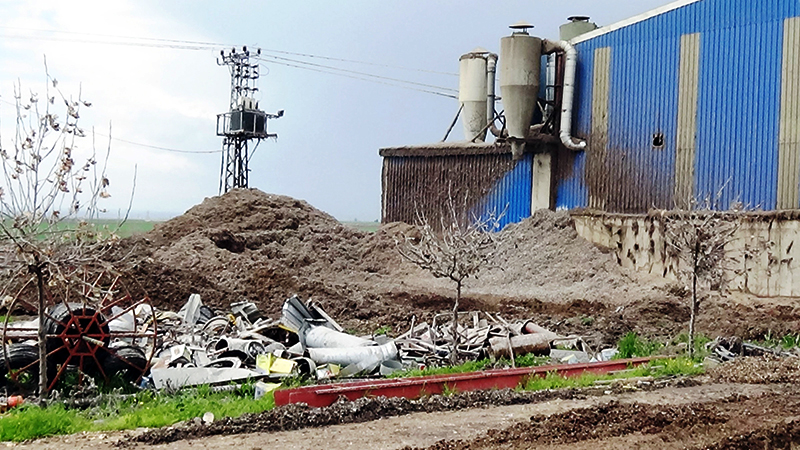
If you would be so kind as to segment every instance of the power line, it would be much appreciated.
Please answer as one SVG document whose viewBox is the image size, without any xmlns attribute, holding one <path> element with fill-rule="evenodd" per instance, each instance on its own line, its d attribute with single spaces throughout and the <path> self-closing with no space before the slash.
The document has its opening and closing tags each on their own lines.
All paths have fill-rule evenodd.
<svg viewBox="0 0 800 450">
<path fill-rule="evenodd" d="M 53 37 L 35 36 L 25 36 L 4 34 L 0 34 L 0 37 L 6 38 L 32 40 L 60 42 L 81 43 L 107 45 L 114 45 L 138 47 L 157 48 L 166 48 L 184 50 L 220 50 L 223 46 L 205 45 L 183 45 L 163 43 L 130 42 L 120 41 L 106 41 L 82 39 L 57 38 Z"/>
<path fill-rule="evenodd" d="M 165 147 L 146 144 L 140 143 L 119 138 L 107 135 L 101 133 L 95 132 L 95 134 L 132 145 L 148 148 L 171 152 L 177 153 L 188 154 L 217 154 L 222 152 L 222 150 L 196 151 L 190 150 L 184 150 Z"/>
<path fill-rule="evenodd" d="M 420 72 L 452 76 L 458 76 L 458 73 L 436 71 L 432 70 L 413 68 L 387 64 L 375 63 L 371 62 L 348 59 L 318 55 L 277 50 L 267 49 L 262 49 L 262 53 L 274 53 L 320 59 L 343 62 L 347 62 L 373 66 Z"/>
<path fill-rule="evenodd" d="M 384 80 L 398 82 L 423 87 L 437 89 L 442 91 L 459 92 L 455 89 L 416 82 L 378 75 L 377 75 L 330 66 L 324 65 L 271 55 L 262 55 L 262 57 L 257 59 L 266 62 L 273 62 L 262 59 L 263 57 L 272 58 L 275 60 L 288 61 L 298 64 L 302 64 L 315 67 L 337 71 Z"/>
<path fill-rule="evenodd" d="M 70 31 L 41 29 L 4 26 L 0 26 L 0 29 L 8 29 L 39 32 L 61 34 L 67 34 L 87 36 L 106 37 L 116 39 L 130 39 L 151 41 L 201 45 L 205 46 L 226 47 L 231 47 L 231 44 L 213 43 L 209 42 L 186 40 L 159 38 L 145 37 L 112 35 Z"/>
<path fill-rule="evenodd" d="M 36 32 L 85 36 L 118 39 L 128 39 L 167 43 L 175 44 L 192 45 L 193 49 L 199 47 L 204 49 L 211 48 L 217 49 L 231 47 L 236 45 L 221 43 L 189 40 L 115 35 L 69 31 L 5 26 L 0 26 L 0 29 L 4 29 Z M 403 66 L 343 58 L 273 49 L 262 49 L 262 52 L 282 54 L 310 58 L 366 65 L 412 71 L 451 76 L 458 76 L 457 73 L 437 71 L 433 70 L 408 67 Z M 7 37 L 11 37 L 26 38 L 21 36 L 3 35 Z M 59 40 L 52 37 L 51 40 Z M 107 42 L 97 42 L 100 43 L 109 43 Z"/>
<path fill-rule="evenodd" d="M 302 66 L 279 61 L 269 61 L 270 63 L 317 72 L 339 76 L 373 83 L 380 84 L 427 93 L 454 99 L 458 98 L 458 96 L 430 90 L 417 88 L 409 86 L 372 79 L 360 77 L 343 73 L 327 71 L 311 67 Z"/>
</svg>

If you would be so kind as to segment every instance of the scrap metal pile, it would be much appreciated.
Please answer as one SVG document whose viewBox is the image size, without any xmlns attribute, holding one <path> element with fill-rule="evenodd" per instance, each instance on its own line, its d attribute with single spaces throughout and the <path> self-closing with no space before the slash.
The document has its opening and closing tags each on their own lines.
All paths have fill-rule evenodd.
<svg viewBox="0 0 800 450">
<path fill-rule="evenodd" d="M 156 351 L 149 377 L 144 379 L 158 389 L 204 384 L 221 384 L 250 379 L 266 379 L 277 383 L 284 377 L 301 376 L 321 380 L 357 376 L 388 375 L 397 371 L 446 365 L 453 361 L 486 358 L 508 358 L 530 354 L 554 357 L 555 362 L 588 362 L 595 357 L 609 360 L 610 354 L 593 355 L 580 338 L 559 336 L 528 321 L 507 322 L 501 316 L 478 312 L 460 313 L 456 339 L 453 338 L 452 314 L 435 315 L 432 323 L 412 323 L 411 329 L 394 339 L 384 335 L 356 336 L 345 332 L 342 327 L 319 306 L 311 302 L 304 303 L 296 296 L 285 301 L 280 319 L 264 318 L 252 302 L 232 304 L 230 314 L 218 315 L 202 304 L 198 295 L 193 295 L 179 313 L 157 313 L 161 342 Z M 278 385 L 272 384 L 260 386 L 265 390 Z M 571 348 L 576 350 L 557 350 L 553 348 Z"/>
<path fill-rule="evenodd" d="M 610 359 L 606 352 L 594 355 L 580 338 L 560 336 L 527 321 L 506 321 L 499 315 L 480 312 L 460 312 L 454 338 L 453 314 L 441 314 L 434 317 L 431 324 L 412 321 L 409 330 L 393 339 L 385 335 L 356 336 L 348 333 L 317 304 L 302 301 L 296 296 L 285 301 L 280 319 L 265 318 L 252 302 L 233 303 L 229 312 L 221 313 L 203 305 L 199 295 L 193 294 L 179 312 L 158 311 L 148 303 L 135 304 L 123 309 L 115 303 L 107 308 L 88 309 L 78 304 L 60 304 L 48 310 L 48 363 L 57 377 L 70 370 L 96 378 L 101 374 L 106 380 L 117 376 L 140 385 L 157 389 L 178 389 L 185 386 L 208 385 L 227 386 L 250 379 L 257 380 L 256 390 L 259 395 L 277 387 L 285 377 L 304 377 L 316 380 L 361 376 L 389 375 L 397 371 L 443 366 L 453 362 L 486 358 L 504 359 L 512 365 L 515 357 L 531 354 L 550 357 L 556 362 L 563 363 Z M 35 373 L 38 357 L 33 339 L 6 347 L 6 359 L 13 358 L 6 369 L 9 374 Z M 5 327 L 6 338 L 17 335 L 30 337 L 37 324 L 29 322 Z M 20 361 L 20 351 L 28 358 Z M 58 381 L 52 378 L 51 387 Z"/>
</svg>

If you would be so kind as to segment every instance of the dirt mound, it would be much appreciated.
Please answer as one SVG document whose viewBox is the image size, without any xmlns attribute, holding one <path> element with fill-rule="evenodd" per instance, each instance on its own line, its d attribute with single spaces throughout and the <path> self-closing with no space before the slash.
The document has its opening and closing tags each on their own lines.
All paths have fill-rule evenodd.
<svg viewBox="0 0 800 450">
<path fill-rule="evenodd" d="M 434 278 L 401 258 L 395 245 L 405 235 L 417 232 L 411 225 L 396 223 L 383 225 L 376 233 L 365 233 L 343 225 L 329 215 L 300 200 L 243 188 L 206 200 L 179 217 L 158 225 L 150 233 L 122 240 L 113 256 L 128 261 L 128 270 L 159 308 L 178 309 L 192 293 L 199 293 L 205 303 L 225 311 L 232 302 L 247 300 L 255 302 L 266 315 L 278 316 L 283 300 L 295 294 L 317 301 L 345 327 L 367 332 L 388 324 L 396 333 L 406 328 L 414 314 L 419 322 L 451 308 L 456 290 L 451 282 Z M 531 218 L 509 226 L 498 234 L 499 247 L 493 264 L 465 282 L 462 309 L 499 313 L 507 318 L 532 317 L 557 331 L 587 335 L 597 344 L 611 344 L 629 330 L 656 337 L 673 337 L 684 329 L 689 312 L 675 284 L 622 269 L 609 253 L 579 237 L 567 212 L 537 211 Z M 732 331 L 746 331 L 749 337 L 765 327 L 779 326 L 779 317 L 765 310 L 738 305 L 739 315 L 716 314 L 729 308 L 725 303 L 710 302 L 703 307 L 715 313 L 705 319 L 701 310 L 700 324 Z M 796 319 L 786 330 L 800 327 L 800 312 L 789 314 Z"/>
<path fill-rule="evenodd" d="M 560 302 L 577 299 L 610 303 L 627 304 L 630 298 L 629 292 L 650 290 L 655 280 L 646 280 L 639 274 L 632 273 L 620 267 L 607 252 L 578 236 L 571 218 L 567 212 L 555 212 L 540 209 L 529 218 L 519 223 L 507 226 L 499 235 L 499 247 L 494 266 L 479 275 L 478 280 L 484 285 L 492 288 L 493 292 L 515 297 L 528 297 L 533 294 L 537 299 L 548 302 Z"/>
<path fill-rule="evenodd" d="M 256 190 L 235 190 L 219 197 L 209 198 L 183 215 L 157 226 L 149 233 L 123 241 L 123 248 L 132 252 L 132 271 L 158 306 L 177 308 L 193 293 L 200 293 L 205 303 L 224 309 L 231 302 L 246 300 L 254 301 L 271 314 L 275 313 L 284 299 L 296 293 L 308 298 L 344 300 L 352 299 L 357 302 L 350 307 L 358 308 L 360 299 L 350 282 L 367 280 L 373 275 L 386 275 L 400 260 L 385 249 L 390 246 L 385 232 L 372 236 L 343 225 L 327 214 L 316 209 L 305 202 L 282 196 L 265 194 Z"/>
</svg>

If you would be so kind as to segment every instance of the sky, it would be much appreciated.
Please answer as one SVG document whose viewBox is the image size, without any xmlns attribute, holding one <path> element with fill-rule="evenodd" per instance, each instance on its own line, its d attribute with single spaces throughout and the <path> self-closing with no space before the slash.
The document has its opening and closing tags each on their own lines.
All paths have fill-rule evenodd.
<svg viewBox="0 0 800 450">
<path fill-rule="evenodd" d="M 263 141 L 251 158 L 250 187 L 302 199 L 342 221 L 380 220 L 381 164 L 379 148 L 440 142 L 459 107 L 455 95 L 459 57 L 479 46 L 499 54 L 500 39 L 510 33 L 508 25 L 523 20 L 535 25 L 530 34 L 555 40 L 568 15 L 586 15 L 602 27 L 666 4 L 669 0 L 575 0 L 560 2 L 509 0 L 494 2 L 441 0 L 243 1 L 59 0 L 0 0 L 0 145 L 8 149 L 13 132 L 15 83 L 21 84 L 23 93 L 44 91 L 45 82 L 44 58 L 51 77 L 57 78 L 61 91 L 90 101 L 93 107 L 81 109 L 81 127 L 94 131 L 94 145 L 89 137 L 82 150 L 105 149 L 110 144 L 108 171 L 110 197 L 102 204 L 111 218 L 121 217 L 131 204 L 132 217 L 159 220 L 179 215 L 205 198 L 218 195 L 222 139 L 216 136 L 216 115 L 228 111 L 231 78 L 227 68 L 216 64 L 220 49 L 235 47 L 262 48 L 262 66 L 256 98 L 265 112 L 286 111 L 282 118 L 268 121 L 268 129 L 279 138 Z M 463 139 L 460 123 L 450 139 Z"/>
</svg>

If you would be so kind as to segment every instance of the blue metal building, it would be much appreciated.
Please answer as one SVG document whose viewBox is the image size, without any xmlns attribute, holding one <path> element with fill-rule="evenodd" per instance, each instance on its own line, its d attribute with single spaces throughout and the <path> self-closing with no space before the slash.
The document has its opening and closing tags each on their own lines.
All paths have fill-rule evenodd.
<svg viewBox="0 0 800 450">
<path fill-rule="evenodd" d="M 471 217 L 506 211 L 502 225 L 524 219 L 532 214 L 533 179 L 539 169 L 532 154 L 545 152 L 552 155 L 550 205 L 558 209 L 588 209 L 616 213 L 645 213 L 652 208 L 665 209 L 690 206 L 694 200 L 719 197 L 718 207 L 727 208 L 734 202 L 766 210 L 800 209 L 800 0 L 680 0 L 645 14 L 580 35 L 571 41 L 578 51 L 572 135 L 587 140 L 587 150 L 575 153 L 551 141 L 534 145 L 521 161 L 513 162 L 507 144 L 448 144 L 380 150 L 383 157 L 383 221 L 414 221 L 420 211 L 430 217 L 443 215 L 444 197 L 463 199 L 461 213 Z"/>
<path fill-rule="evenodd" d="M 579 53 L 574 134 L 588 140 L 588 151 L 574 155 L 570 170 L 556 176 L 556 205 L 560 210 L 584 207 L 611 212 L 642 213 L 651 208 L 685 207 L 691 199 L 713 198 L 720 192 L 720 207 L 727 208 L 733 201 L 767 210 L 800 208 L 800 0 L 682 0 L 637 17 L 579 36 L 572 41 Z"/>
</svg>

